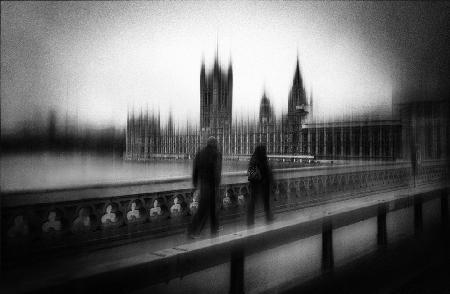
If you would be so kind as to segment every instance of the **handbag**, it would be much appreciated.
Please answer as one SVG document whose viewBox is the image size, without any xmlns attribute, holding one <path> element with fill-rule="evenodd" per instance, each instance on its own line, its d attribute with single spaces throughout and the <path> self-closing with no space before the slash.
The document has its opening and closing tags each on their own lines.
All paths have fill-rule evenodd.
<svg viewBox="0 0 450 294">
<path fill-rule="evenodd" d="M 261 180 L 262 178 L 261 173 L 257 165 L 252 165 L 254 166 L 250 166 L 247 172 L 248 177 L 248 181 L 253 182 L 257 182 Z"/>
</svg>

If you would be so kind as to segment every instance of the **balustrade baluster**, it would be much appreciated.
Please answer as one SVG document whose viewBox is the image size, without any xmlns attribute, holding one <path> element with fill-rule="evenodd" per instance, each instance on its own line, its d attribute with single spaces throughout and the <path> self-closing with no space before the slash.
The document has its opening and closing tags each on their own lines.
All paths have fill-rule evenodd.
<svg viewBox="0 0 450 294">
<path fill-rule="evenodd" d="M 448 202 L 448 189 L 443 189 L 441 193 L 441 215 L 443 229 L 446 230 L 444 231 L 448 230 L 449 224 Z"/>
<path fill-rule="evenodd" d="M 377 243 L 379 247 L 385 248 L 387 245 L 387 224 L 386 220 L 387 208 L 385 204 L 383 204 L 378 207 L 377 224 Z"/>
<path fill-rule="evenodd" d="M 325 220 L 322 227 L 322 269 L 324 272 L 328 272 L 332 270 L 334 265 L 333 249 L 332 234 L 332 225 L 331 220 Z"/>
<path fill-rule="evenodd" d="M 422 204 L 422 198 L 419 196 L 417 196 L 414 200 L 414 230 L 416 235 L 420 234 L 422 231 L 423 227 L 423 223 Z"/>
<path fill-rule="evenodd" d="M 245 257 L 243 248 L 240 246 L 233 249 L 231 253 L 230 278 L 230 289 L 229 294 L 239 294 L 244 293 L 244 259 Z"/>
</svg>

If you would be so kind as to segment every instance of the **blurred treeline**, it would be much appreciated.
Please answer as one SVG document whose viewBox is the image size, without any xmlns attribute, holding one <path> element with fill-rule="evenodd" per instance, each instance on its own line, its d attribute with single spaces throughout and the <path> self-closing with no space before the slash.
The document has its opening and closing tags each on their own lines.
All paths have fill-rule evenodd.
<svg viewBox="0 0 450 294">
<path fill-rule="evenodd" d="M 84 126 L 80 126 L 73 121 L 66 120 L 61 122 L 57 121 L 56 113 L 51 111 L 47 121 L 26 121 L 7 133 L 2 132 L 1 139 L 1 149 L 2 153 L 49 151 L 61 152 L 62 151 L 75 151 L 101 153 L 111 153 L 122 156 L 125 149 L 125 132 L 124 128 L 117 128 L 113 126 L 99 128 Z"/>
</svg>

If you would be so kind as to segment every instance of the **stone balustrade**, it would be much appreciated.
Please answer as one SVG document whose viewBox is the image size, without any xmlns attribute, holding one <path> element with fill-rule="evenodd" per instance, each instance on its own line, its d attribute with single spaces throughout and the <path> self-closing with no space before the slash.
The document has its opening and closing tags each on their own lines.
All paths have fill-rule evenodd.
<svg viewBox="0 0 450 294">
<path fill-rule="evenodd" d="M 85 187 L 38 191 L 2 192 L 2 250 L 11 258 L 23 256 L 24 252 L 31 254 L 51 250 L 109 242 L 182 230 L 190 220 L 198 205 L 196 193 L 192 186 L 190 176 L 164 180 L 89 186 Z M 280 169 L 274 171 L 276 183 L 273 188 L 272 199 L 275 213 L 333 200 L 360 196 L 412 185 L 411 166 L 407 161 L 398 163 L 374 163 L 308 168 Z M 245 172 L 237 172 L 223 175 L 220 190 L 220 217 L 230 222 L 245 213 L 245 205 L 249 192 L 247 177 Z M 439 161 L 429 161 L 422 164 L 418 170 L 416 185 L 426 184 L 445 180 L 447 175 L 446 165 Z"/>
</svg>

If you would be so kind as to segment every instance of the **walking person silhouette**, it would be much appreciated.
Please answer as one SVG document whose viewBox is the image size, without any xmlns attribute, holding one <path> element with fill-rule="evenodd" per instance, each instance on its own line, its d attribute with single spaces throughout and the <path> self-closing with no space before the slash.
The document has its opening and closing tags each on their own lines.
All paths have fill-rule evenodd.
<svg viewBox="0 0 450 294">
<path fill-rule="evenodd" d="M 271 189 L 274 182 L 273 175 L 267 159 L 266 148 L 263 144 L 256 147 L 250 160 L 248 170 L 247 172 L 250 185 L 250 194 L 247 203 L 247 225 L 250 226 L 254 225 L 255 221 L 255 202 L 258 197 L 262 197 L 264 206 L 266 221 L 269 222 L 273 220 L 273 217 L 271 209 L 270 198 Z"/>
<path fill-rule="evenodd" d="M 192 238 L 198 238 L 209 217 L 210 221 L 211 235 L 216 235 L 219 229 L 217 213 L 216 200 L 221 177 L 222 156 L 217 147 L 217 140 L 213 137 L 209 137 L 207 141 L 207 146 L 198 152 L 194 160 L 193 173 L 193 184 L 195 188 L 199 190 L 200 194 L 197 212 L 195 214 L 191 223 L 188 228 L 188 235 Z"/>
</svg>

